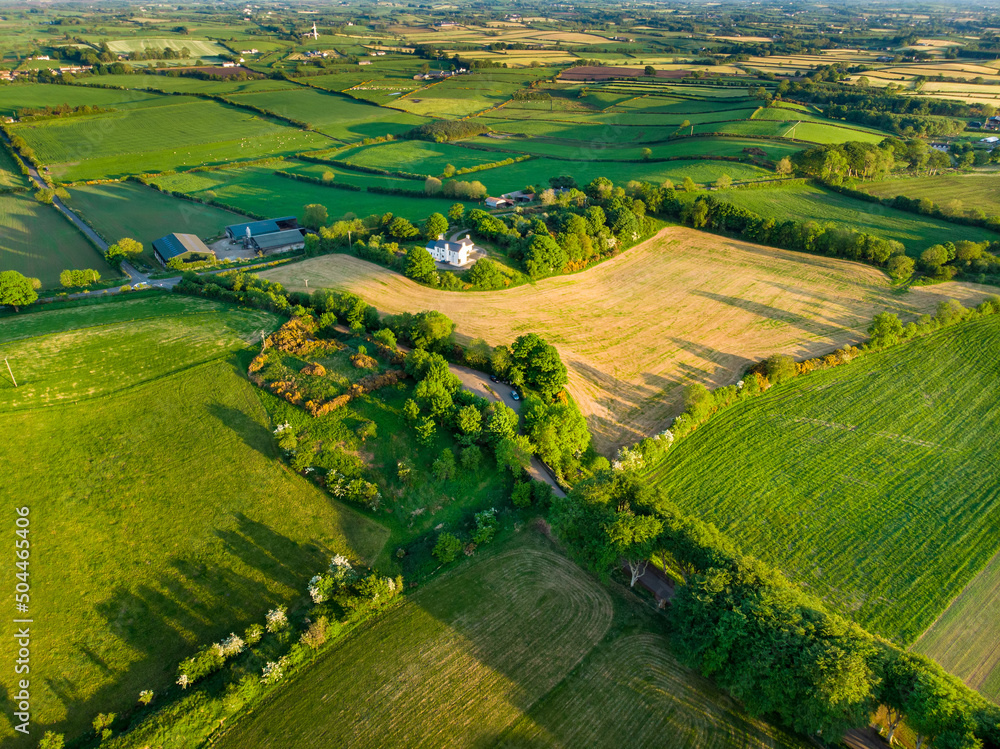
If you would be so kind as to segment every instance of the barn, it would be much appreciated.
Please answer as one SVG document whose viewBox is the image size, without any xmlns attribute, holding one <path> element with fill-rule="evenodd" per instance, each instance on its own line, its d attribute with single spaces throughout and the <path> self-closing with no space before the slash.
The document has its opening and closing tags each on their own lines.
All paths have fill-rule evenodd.
<svg viewBox="0 0 1000 749">
<path fill-rule="evenodd" d="M 179 258 L 183 262 L 192 262 L 216 259 L 215 253 L 204 244 L 196 235 L 173 233 L 153 241 L 154 257 L 165 267 L 169 261 Z"/>
<path fill-rule="evenodd" d="M 294 216 L 286 216 L 281 218 L 261 220 L 245 223 L 227 226 L 225 230 L 226 236 L 231 240 L 243 240 L 261 235 L 275 233 L 298 228 L 298 219 Z"/>
<path fill-rule="evenodd" d="M 258 251 L 263 254 L 304 248 L 304 235 L 302 230 L 297 228 L 251 236 L 247 241 L 247 247 Z"/>
</svg>

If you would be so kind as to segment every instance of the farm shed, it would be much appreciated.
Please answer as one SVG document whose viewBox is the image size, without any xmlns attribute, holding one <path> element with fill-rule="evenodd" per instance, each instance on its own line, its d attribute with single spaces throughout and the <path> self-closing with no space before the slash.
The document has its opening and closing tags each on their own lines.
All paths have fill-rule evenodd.
<svg viewBox="0 0 1000 749">
<path fill-rule="evenodd" d="M 208 248 L 200 238 L 191 234 L 173 233 L 153 241 L 154 256 L 165 267 L 169 261 L 178 258 L 185 262 L 191 262 L 205 260 L 214 260 L 216 256 L 212 250 Z"/>
<path fill-rule="evenodd" d="M 258 250 L 263 254 L 301 248 L 304 247 L 304 236 L 302 230 L 296 228 L 253 236 L 248 240 L 248 247 Z"/>
<path fill-rule="evenodd" d="M 485 200 L 485 204 L 490 208 L 496 208 L 507 207 L 513 204 L 511 201 L 502 197 L 487 197 Z"/>
<path fill-rule="evenodd" d="M 263 220 L 227 226 L 225 232 L 228 239 L 243 239 L 260 235 L 274 233 L 298 228 L 298 219 L 292 216 Z"/>
</svg>

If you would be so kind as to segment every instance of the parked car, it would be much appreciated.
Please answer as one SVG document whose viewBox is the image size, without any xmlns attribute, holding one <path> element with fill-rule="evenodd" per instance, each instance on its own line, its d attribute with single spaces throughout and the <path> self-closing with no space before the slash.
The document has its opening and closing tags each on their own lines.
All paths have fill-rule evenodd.
<svg viewBox="0 0 1000 749">
<path fill-rule="evenodd" d="M 520 400 L 520 396 L 518 392 L 516 390 L 512 390 L 511 393 L 511 397 L 514 401 L 518 401 Z"/>
<path fill-rule="evenodd" d="M 490 375 L 489 378 L 493 383 L 498 383 L 499 381 L 499 379 L 494 375 Z"/>
</svg>

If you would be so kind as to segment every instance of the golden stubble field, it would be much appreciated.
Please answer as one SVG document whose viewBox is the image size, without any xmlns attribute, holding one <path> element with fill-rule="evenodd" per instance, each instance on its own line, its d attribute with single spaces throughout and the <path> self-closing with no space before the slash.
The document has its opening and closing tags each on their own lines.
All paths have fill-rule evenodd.
<svg viewBox="0 0 1000 749">
<path fill-rule="evenodd" d="M 523 333 L 536 332 L 556 346 L 569 370 L 569 390 L 587 417 L 596 449 L 609 456 L 617 447 L 663 430 L 682 409 L 684 385 L 697 381 L 714 388 L 737 381 L 746 366 L 777 352 L 802 358 L 824 354 L 845 344 L 861 341 L 873 315 L 888 309 L 904 316 L 933 311 L 940 300 L 955 298 L 968 305 L 978 303 L 991 289 L 970 284 L 950 283 L 898 293 L 881 271 L 865 265 L 769 248 L 672 226 L 628 252 L 579 274 L 551 278 L 509 290 L 486 292 L 446 292 L 420 286 L 399 274 L 350 256 L 333 255 L 309 260 L 262 274 L 294 291 L 327 287 L 355 292 L 385 313 L 438 309 L 456 322 L 460 341 L 481 337 L 493 345 L 508 343 Z"/>
</svg>

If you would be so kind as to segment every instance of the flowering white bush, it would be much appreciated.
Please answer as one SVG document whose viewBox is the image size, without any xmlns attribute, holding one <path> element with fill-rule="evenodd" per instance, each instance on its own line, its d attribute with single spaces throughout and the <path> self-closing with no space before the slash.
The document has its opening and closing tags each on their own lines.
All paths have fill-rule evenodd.
<svg viewBox="0 0 1000 749">
<path fill-rule="evenodd" d="M 223 657 L 227 658 L 238 654 L 244 650 L 245 646 L 244 640 L 234 633 L 231 633 L 230 636 L 218 644 L 219 652 Z"/>
<path fill-rule="evenodd" d="M 253 645 L 260 641 L 263 635 L 264 630 L 263 626 L 257 623 L 254 623 L 249 626 L 245 633 L 245 640 L 248 645 Z"/>
<path fill-rule="evenodd" d="M 140 692 L 139 698 L 139 702 L 143 705 L 147 705 L 153 700 L 154 694 L 152 690 L 144 690 Z"/>
<path fill-rule="evenodd" d="M 743 388 L 745 384 L 744 380 L 740 380 L 736 383 L 736 387 L 738 390 Z"/>
<path fill-rule="evenodd" d="M 286 659 L 284 657 L 276 662 L 269 662 L 264 666 L 262 676 L 262 682 L 266 684 L 273 684 L 282 679 L 284 675 L 283 671 Z"/>
<path fill-rule="evenodd" d="M 319 588 L 320 584 L 323 580 L 322 576 L 317 574 L 313 576 L 309 583 L 308 590 L 309 594 L 312 599 L 314 604 L 322 604 L 326 599 L 326 594 Z"/>
<path fill-rule="evenodd" d="M 658 441 L 664 442 L 666 447 L 668 447 L 672 445 L 675 439 L 673 432 L 669 429 L 667 429 L 662 432 L 656 435 L 655 438 Z"/>
<path fill-rule="evenodd" d="M 190 680 L 187 674 L 181 674 L 176 683 L 182 687 L 182 689 L 186 689 L 189 684 L 190 684 Z"/>
<path fill-rule="evenodd" d="M 277 426 L 274 430 L 274 435 L 278 435 L 292 427 L 288 422 Z"/>
<path fill-rule="evenodd" d="M 280 606 L 266 613 L 266 629 L 270 632 L 274 633 L 282 630 L 288 626 L 288 622 L 286 612 L 286 607 Z"/>
<path fill-rule="evenodd" d="M 640 452 L 636 449 L 632 449 L 627 447 L 622 447 L 619 451 L 616 459 L 612 464 L 613 469 L 617 471 L 625 471 L 638 470 L 645 466 L 645 462 Z"/>
</svg>

